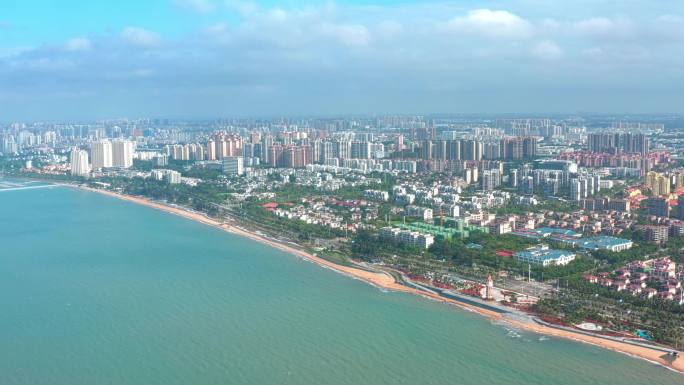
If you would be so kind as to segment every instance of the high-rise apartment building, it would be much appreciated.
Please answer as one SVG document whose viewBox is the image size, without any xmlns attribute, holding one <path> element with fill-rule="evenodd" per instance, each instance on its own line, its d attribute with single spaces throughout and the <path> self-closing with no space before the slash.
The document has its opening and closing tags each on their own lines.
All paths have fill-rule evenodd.
<svg viewBox="0 0 684 385">
<path fill-rule="evenodd" d="M 216 145 L 214 140 L 210 138 L 207 144 L 207 160 L 217 160 Z"/>
<path fill-rule="evenodd" d="M 478 141 L 472 140 L 462 140 L 461 143 L 461 159 L 468 160 L 482 160 L 483 152 L 483 143 Z"/>
<path fill-rule="evenodd" d="M 132 141 L 124 140 L 116 140 L 112 142 L 112 166 L 115 167 L 128 168 L 132 166 L 133 162 L 134 144 Z"/>
<path fill-rule="evenodd" d="M 677 200 L 676 217 L 681 220 L 684 220 L 684 195 L 680 195 Z"/>
<path fill-rule="evenodd" d="M 525 159 L 534 158 L 537 153 L 537 137 L 515 137 L 513 138 L 505 138 L 500 141 L 500 150 L 499 148 L 500 157 L 504 159 Z"/>
<path fill-rule="evenodd" d="M 333 143 L 333 151 L 334 157 L 342 159 L 348 159 L 352 158 L 352 142 L 347 140 L 340 140 Z"/>
<path fill-rule="evenodd" d="M 481 180 L 480 178 L 482 190 L 487 191 L 491 191 L 495 189 L 501 185 L 502 175 L 499 169 L 493 169 L 489 170 L 483 170 Z"/>
<path fill-rule="evenodd" d="M 88 155 L 87 151 L 81 150 L 77 148 L 73 148 L 71 152 L 71 174 L 77 176 L 88 176 L 90 171 Z"/>
<path fill-rule="evenodd" d="M 395 151 L 402 151 L 404 148 L 404 136 L 400 134 L 395 138 Z"/>
<path fill-rule="evenodd" d="M 589 151 L 594 152 L 602 152 L 614 154 L 622 152 L 625 153 L 638 153 L 642 155 L 647 155 L 649 151 L 649 139 L 645 134 L 639 133 L 608 133 L 603 132 L 599 133 L 592 133 L 588 134 L 587 146 Z"/>
<path fill-rule="evenodd" d="M 112 167 L 113 163 L 112 147 L 112 143 L 107 140 L 102 140 L 91 143 L 92 170 L 98 170 L 104 168 Z"/>
<path fill-rule="evenodd" d="M 670 193 L 670 180 L 668 177 L 653 171 L 649 171 L 646 175 L 645 181 L 647 186 L 651 189 L 652 195 L 656 196 L 667 195 Z"/>
<path fill-rule="evenodd" d="M 351 158 L 358 159 L 370 159 L 372 154 L 372 143 L 365 141 L 353 141 L 351 144 Z"/>
<path fill-rule="evenodd" d="M 669 234 L 669 230 L 668 226 L 647 225 L 642 227 L 642 231 L 644 232 L 645 240 L 649 242 L 660 243 L 667 242 Z"/>
<path fill-rule="evenodd" d="M 273 146 L 274 142 L 273 137 L 269 135 L 266 135 L 262 137 L 261 142 L 261 162 L 264 163 L 269 163 L 273 164 L 274 162 L 273 163 L 270 156 L 271 154 L 271 147 Z"/>
</svg>

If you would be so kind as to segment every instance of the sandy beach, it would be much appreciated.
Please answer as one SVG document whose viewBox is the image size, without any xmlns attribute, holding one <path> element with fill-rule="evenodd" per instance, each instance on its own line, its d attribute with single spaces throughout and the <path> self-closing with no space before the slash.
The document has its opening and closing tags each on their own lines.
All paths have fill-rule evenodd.
<svg viewBox="0 0 684 385">
<path fill-rule="evenodd" d="M 561 330 L 530 322 L 518 321 L 505 317 L 501 314 L 478 307 L 472 306 L 436 295 L 410 288 L 396 282 L 392 276 L 386 273 L 369 271 L 348 266 L 342 266 L 298 249 L 228 224 L 217 221 L 199 213 L 151 201 L 143 198 L 119 194 L 104 190 L 81 187 L 77 187 L 85 190 L 95 192 L 160 210 L 224 230 L 262 243 L 278 249 L 295 255 L 304 259 L 354 278 L 359 279 L 381 288 L 389 290 L 410 293 L 468 309 L 494 320 L 507 323 L 514 327 L 546 335 L 573 340 L 590 344 L 646 360 L 661 365 L 678 372 L 684 373 L 684 357 L 679 357 L 673 362 L 669 362 L 669 357 L 663 352 L 643 347 L 569 331 Z"/>
</svg>

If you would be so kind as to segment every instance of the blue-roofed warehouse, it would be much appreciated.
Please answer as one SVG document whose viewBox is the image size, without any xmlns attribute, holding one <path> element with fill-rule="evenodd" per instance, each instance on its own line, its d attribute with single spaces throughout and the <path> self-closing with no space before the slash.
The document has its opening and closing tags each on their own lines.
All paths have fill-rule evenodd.
<svg viewBox="0 0 684 385">
<path fill-rule="evenodd" d="M 580 238 L 569 243 L 586 250 L 606 250 L 614 252 L 618 252 L 629 249 L 633 246 L 633 242 L 631 240 L 609 236 L 595 236 L 597 237 Z"/>
</svg>

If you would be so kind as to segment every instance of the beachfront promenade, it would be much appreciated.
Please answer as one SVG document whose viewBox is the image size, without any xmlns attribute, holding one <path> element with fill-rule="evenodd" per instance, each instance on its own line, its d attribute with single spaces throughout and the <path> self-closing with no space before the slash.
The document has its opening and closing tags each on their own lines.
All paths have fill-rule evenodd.
<svg viewBox="0 0 684 385">
<path fill-rule="evenodd" d="M 618 342 L 625 343 L 669 354 L 674 353 L 681 357 L 684 352 L 661 346 L 654 345 L 623 337 L 610 336 L 599 334 L 555 324 L 549 323 L 540 319 L 537 317 L 530 317 L 537 323 L 552 328 L 569 331 L 590 336 Z"/>
</svg>

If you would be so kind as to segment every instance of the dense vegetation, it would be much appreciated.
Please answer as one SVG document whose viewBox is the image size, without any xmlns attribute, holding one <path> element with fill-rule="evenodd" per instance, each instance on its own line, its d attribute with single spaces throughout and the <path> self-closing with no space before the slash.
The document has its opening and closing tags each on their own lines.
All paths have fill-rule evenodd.
<svg viewBox="0 0 684 385">
<path fill-rule="evenodd" d="M 427 251 L 397 246 L 380 238 L 374 233 L 367 231 L 362 231 L 357 234 L 354 240 L 352 251 L 355 257 L 366 260 L 371 260 L 385 256 L 400 255 L 422 255 L 435 261 L 448 262 L 450 266 L 457 270 L 461 267 L 483 267 L 495 272 L 504 270 L 519 276 L 528 276 L 528 265 L 519 262 L 511 257 L 504 257 L 496 255 L 497 250 L 519 251 L 531 246 L 535 243 L 525 238 L 507 234 L 496 236 L 480 232 L 472 232 L 468 239 L 437 239 L 434 245 Z M 580 254 L 575 261 L 565 266 L 531 266 L 531 277 L 539 281 L 578 275 L 596 267 L 596 261 L 588 255 Z M 467 247 L 472 244 L 478 245 L 481 247 Z"/>
</svg>

